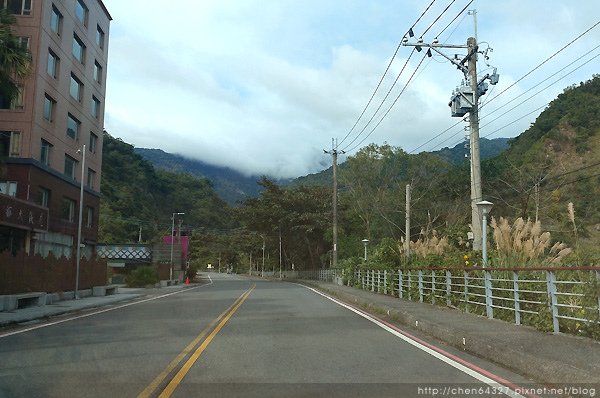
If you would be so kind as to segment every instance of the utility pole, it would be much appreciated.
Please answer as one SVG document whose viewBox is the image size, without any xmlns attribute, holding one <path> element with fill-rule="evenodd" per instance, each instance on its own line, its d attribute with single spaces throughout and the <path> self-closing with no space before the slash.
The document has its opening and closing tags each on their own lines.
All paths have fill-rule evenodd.
<svg viewBox="0 0 600 398">
<path fill-rule="evenodd" d="M 405 248 L 405 253 L 407 261 L 410 257 L 410 215 L 411 193 L 411 185 L 407 183 L 406 188 L 406 212 L 405 235 L 405 240 L 404 244 Z"/>
<path fill-rule="evenodd" d="M 535 187 L 535 222 L 537 223 L 539 219 L 539 204 L 540 200 L 539 191 L 539 182 L 536 182 Z"/>
<path fill-rule="evenodd" d="M 265 259 L 265 238 L 263 235 L 262 254 L 262 264 L 261 273 L 261 277 L 264 277 L 264 273 Z"/>
<path fill-rule="evenodd" d="M 478 102 L 479 96 L 484 95 L 489 85 L 484 80 L 489 80 L 492 85 L 497 84 L 499 78 L 495 69 L 492 75 L 487 74 L 478 81 L 477 76 L 477 61 L 478 45 L 475 37 L 469 37 L 466 45 L 440 44 L 437 38 L 430 44 L 424 43 L 422 37 L 415 43 L 409 43 L 406 37 L 402 40 L 404 46 L 413 46 L 419 53 L 424 46 L 429 48 L 427 55 L 431 56 L 431 49 L 445 58 L 462 72 L 468 84 L 464 84 L 456 89 L 453 93 L 449 104 L 452 117 L 463 117 L 469 112 L 470 142 L 471 182 L 471 222 L 473 233 L 473 250 L 481 251 L 482 234 L 481 225 L 481 217 L 476 203 L 482 201 L 482 188 L 480 163 Z M 453 59 L 441 52 L 438 48 L 459 48 L 468 50 L 467 55 L 461 61 L 456 55 Z"/>
<path fill-rule="evenodd" d="M 473 103 L 469 113 L 470 135 L 470 148 L 472 175 L 471 204 L 472 214 L 472 227 L 474 236 L 473 249 L 477 251 L 481 250 L 482 235 L 481 216 L 477 203 L 483 200 L 482 195 L 480 157 L 479 136 L 479 118 L 478 113 L 479 99 L 477 75 L 477 43 L 475 37 L 471 37 L 467 39 L 468 57 L 468 71 L 470 87 L 473 94 Z"/>
<path fill-rule="evenodd" d="M 331 154 L 332 158 L 333 186 L 333 217 L 332 221 L 333 227 L 333 241 L 332 264 L 332 268 L 337 268 L 337 261 L 338 257 L 337 252 L 337 240 L 338 236 L 337 223 L 337 157 L 339 153 L 343 154 L 346 152 L 337 150 L 337 140 L 332 138 L 332 150 L 328 151 L 324 150 L 324 153 Z"/>
</svg>

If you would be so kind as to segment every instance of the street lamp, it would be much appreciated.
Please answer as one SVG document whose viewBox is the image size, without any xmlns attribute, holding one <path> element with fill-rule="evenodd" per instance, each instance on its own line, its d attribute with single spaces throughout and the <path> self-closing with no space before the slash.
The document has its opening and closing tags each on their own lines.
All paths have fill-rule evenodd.
<svg viewBox="0 0 600 398">
<path fill-rule="evenodd" d="M 493 207 L 493 203 L 486 201 L 481 201 L 476 204 L 482 216 L 482 263 L 483 267 L 487 267 L 488 263 L 487 254 L 487 216 Z"/>
<path fill-rule="evenodd" d="M 369 241 L 368 239 L 363 239 L 362 241 L 364 245 L 364 260 L 366 263 L 367 259 L 367 245 Z"/>
<path fill-rule="evenodd" d="M 171 242 L 170 264 L 170 280 L 174 279 L 173 278 L 173 257 L 174 237 L 174 224 L 175 216 L 178 215 L 183 215 L 186 213 L 181 212 L 180 212 L 173 213 L 172 218 Z"/>
<path fill-rule="evenodd" d="M 79 285 L 79 274 L 80 266 L 81 248 L 81 244 L 83 204 L 84 185 L 85 169 L 85 163 L 86 147 L 87 146 L 83 145 L 82 149 L 77 151 L 82 153 L 82 164 L 81 169 L 80 190 L 79 210 L 78 229 L 77 241 L 76 256 L 76 276 L 74 298 L 79 300 L 79 293 L 78 295 Z"/>
</svg>

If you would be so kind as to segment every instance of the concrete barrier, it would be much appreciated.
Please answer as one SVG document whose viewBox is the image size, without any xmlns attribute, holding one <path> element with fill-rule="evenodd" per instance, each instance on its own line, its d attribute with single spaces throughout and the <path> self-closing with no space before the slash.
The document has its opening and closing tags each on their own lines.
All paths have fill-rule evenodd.
<svg viewBox="0 0 600 398">
<path fill-rule="evenodd" d="M 158 283 L 160 283 L 160 287 L 164 287 L 177 285 L 181 282 L 178 280 L 162 280 Z"/>
<path fill-rule="evenodd" d="M 28 293 L 25 293 L 13 295 L 8 295 L 0 296 L 0 307 L 1 311 L 11 311 L 24 308 L 40 306 L 46 305 L 46 298 L 47 294 L 44 292 L 32 292 Z"/>
<path fill-rule="evenodd" d="M 100 297 L 117 294 L 118 292 L 118 285 L 108 285 L 106 286 L 94 286 L 92 289 L 92 296 L 96 297 Z"/>
<path fill-rule="evenodd" d="M 59 293 L 48 293 L 46 296 L 46 305 L 50 305 L 57 302 L 61 300 L 60 295 Z"/>
</svg>

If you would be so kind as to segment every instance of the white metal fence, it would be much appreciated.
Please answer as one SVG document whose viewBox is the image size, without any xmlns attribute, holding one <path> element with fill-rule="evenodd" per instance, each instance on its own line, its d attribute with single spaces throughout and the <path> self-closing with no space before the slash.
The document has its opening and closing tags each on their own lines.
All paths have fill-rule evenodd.
<svg viewBox="0 0 600 398">
<path fill-rule="evenodd" d="M 317 280 L 329 282 L 333 282 L 335 277 L 342 274 L 340 270 L 332 269 L 320 269 L 318 270 L 314 270 L 298 271 L 298 278 L 302 279 L 313 280 Z"/>
<path fill-rule="evenodd" d="M 301 274 L 301 278 L 332 282 L 335 277 L 342 278 L 346 285 L 410 300 L 449 306 L 465 311 L 513 322 L 518 325 L 529 325 L 545 330 L 600 336 L 600 267 L 571 267 L 569 268 L 514 268 L 492 269 L 470 268 L 443 268 L 405 269 L 392 271 L 378 270 L 358 270 L 351 274 L 346 274 L 341 270 L 332 270 L 306 271 Z"/>
</svg>

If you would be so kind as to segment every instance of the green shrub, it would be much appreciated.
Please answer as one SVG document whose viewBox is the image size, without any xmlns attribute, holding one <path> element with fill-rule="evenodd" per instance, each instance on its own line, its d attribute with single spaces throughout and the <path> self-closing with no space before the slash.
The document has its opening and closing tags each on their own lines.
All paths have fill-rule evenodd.
<svg viewBox="0 0 600 398">
<path fill-rule="evenodd" d="M 158 272 L 156 268 L 151 266 L 142 266 L 133 270 L 128 274 L 126 278 L 126 282 L 129 287 L 144 287 L 149 285 L 153 285 L 159 282 Z"/>
</svg>

